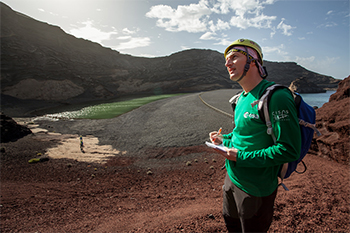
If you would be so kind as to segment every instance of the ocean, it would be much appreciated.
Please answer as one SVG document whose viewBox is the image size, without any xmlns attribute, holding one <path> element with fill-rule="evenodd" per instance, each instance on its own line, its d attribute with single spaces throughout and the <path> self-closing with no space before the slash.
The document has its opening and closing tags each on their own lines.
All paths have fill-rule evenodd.
<svg viewBox="0 0 350 233">
<path fill-rule="evenodd" d="M 325 102 L 326 104 L 329 100 L 330 96 L 336 92 L 335 90 L 331 90 L 333 91 L 328 91 L 325 93 L 313 93 L 301 94 L 302 97 L 305 102 L 312 106 L 322 107 Z"/>
</svg>

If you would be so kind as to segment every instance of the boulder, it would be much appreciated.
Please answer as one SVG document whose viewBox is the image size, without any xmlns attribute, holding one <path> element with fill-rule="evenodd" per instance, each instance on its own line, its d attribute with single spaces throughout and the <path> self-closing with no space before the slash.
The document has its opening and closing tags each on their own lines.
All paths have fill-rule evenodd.
<svg viewBox="0 0 350 233">
<path fill-rule="evenodd" d="M 350 111 L 350 76 L 340 82 L 337 91 L 330 98 L 328 103 L 326 103 L 320 108 L 316 110 L 316 126 L 322 134 L 322 136 L 314 137 L 309 153 L 315 154 L 320 156 L 329 158 L 343 164 L 349 164 L 350 146 L 349 139 L 350 117 L 349 109 Z"/>
<path fill-rule="evenodd" d="M 15 141 L 27 135 L 32 133 L 30 129 L 24 126 L 17 124 L 12 118 L 7 116 L 2 113 L 0 113 L 1 122 L 0 126 L 1 132 L 1 143 L 7 143 L 5 142 Z"/>
</svg>

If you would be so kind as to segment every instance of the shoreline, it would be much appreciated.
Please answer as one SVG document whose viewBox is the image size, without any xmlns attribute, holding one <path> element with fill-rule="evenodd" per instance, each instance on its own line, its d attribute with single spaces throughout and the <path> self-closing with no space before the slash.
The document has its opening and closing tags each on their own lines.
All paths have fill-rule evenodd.
<svg viewBox="0 0 350 233">
<path fill-rule="evenodd" d="M 2 95 L 2 103 L 2 110 L 5 114 L 14 118 L 32 118 L 36 116 L 42 116 L 48 114 L 53 114 L 68 111 L 76 111 L 81 109 L 85 107 L 116 102 L 131 100 L 139 98 L 154 96 L 155 95 L 140 94 L 135 95 L 130 95 L 113 98 L 104 100 L 100 100 L 88 101 L 80 103 L 47 103 L 47 101 L 40 101 L 20 100 L 7 96 Z M 336 89 L 328 88 L 325 92 L 319 93 L 301 93 L 301 95 L 324 94 L 324 93 L 336 91 Z M 211 91 L 219 91 L 240 90 L 238 89 L 220 89 L 216 90 Z M 193 92 L 191 93 L 177 93 L 180 94 L 188 95 L 202 92 Z M 41 105 L 45 104 L 46 106 L 36 108 L 35 105 L 41 106 Z M 210 91 L 205 91 L 202 93 L 208 92 L 212 92 Z"/>
<path fill-rule="evenodd" d="M 108 119 L 91 119 L 61 120 L 57 121 L 37 120 L 33 122 L 28 122 L 29 118 L 14 118 L 18 121 L 27 120 L 26 124 L 38 124 L 40 128 L 46 129 L 50 132 L 65 134 L 88 135 L 92 135 L 100 139 L 100 144 L 111 145 L 117 150 L 138 152 L 144 148 L 161 147 L 168 147 L 202 145 L 207 138 L 208 133 L 217 129 L 223 126 L 223 132 L 229 132 L 232 128 L 232 119 L 220 113 L 215 111 L 202 103 L 199 97 L 199 93 L 190 94 L 172 97 L 152 102 L 137 108 L 131 111 L 114 118 Z M 239 89 L 229 90 L 221 90 L 211 91 L 202 93 L 202 98 L 210 104 L 215 106 L 224 111 L 232 114 L 232 109 L 228 101 L 234 94 L 240 91 Z"/>
<path fill-rule="evenodd" d="M 53 121 L 49 119 L 33 117 L 14 117 L 14 119 L 22 124 L 38 124 L 42 128 L 51 132 L 66 134 L 89 135 L 93 135 L 99 138 L 100 144 L 111 145 L 116 149 L 121 151 L 130 150 L 139 151 L 143 148 L 150 147 L 187 146 L 196 145 L 201 145 L 207 138 L 207 133 L 223 127 L 224 133 L 229 133 L 232 129 L 232 119 L 226 115 L 232 114 L 232 108 L 228 101 L 233 95 L 241 91 L 241 89 L 222 89 L 197 93 L 175 96 L 155 101 L 138 107 L 115 118 L 103 119 L 64 119 Z M 229 114 L 225 115 L 214 110 L 205 105 L 200 99 L 200 94 L 205 102 Z M 133 137 L 135 140 L 127 140 Z"/>
</svg>

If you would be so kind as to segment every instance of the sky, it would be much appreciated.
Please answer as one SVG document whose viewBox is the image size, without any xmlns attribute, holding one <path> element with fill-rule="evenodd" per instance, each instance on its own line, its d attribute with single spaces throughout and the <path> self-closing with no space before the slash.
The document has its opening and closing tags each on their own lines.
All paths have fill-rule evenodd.
<svg viewBox="0 0 350 233">
<path fill-rule="evenodd" d="M 189 49 L 210 49 L 222 53 L 228 45 L 237 39 L 244 38 L 256 41 L 262 48 L 264 56 L 264 60 L 280 62 L 295 62 L 307 69 L 324 75 L 328 75 L 338 79 L 343 79 L 350 75 L 349 47 L 350 43 L 350 25 L 349 0 L 1 0 L 15 11 L 20 12 L 40 21 L 53 25 L 58 26 L 67 33 L 79 38 L 83 38 L 89 40 L 118 51 L 123 54 L 145 57 L 159 57 L 168 56 L 177 52 Z"/>
</svg>

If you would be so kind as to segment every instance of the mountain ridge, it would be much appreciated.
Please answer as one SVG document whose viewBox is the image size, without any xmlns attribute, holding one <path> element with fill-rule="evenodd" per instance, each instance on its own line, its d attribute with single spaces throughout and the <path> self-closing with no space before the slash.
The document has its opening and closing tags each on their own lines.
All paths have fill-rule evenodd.
<svg viewBox="0 0 350 233">
<path fill-rule="evenodd" d="M 100 100 L 106 100 L 122 96 L 138 94 L 162 94 L 206 91 L 216 89 L 241 88 L 238 84 L 230 80 L 225 67 L 223 54 L 209 49 L 192 49 L 181 51 L 162 57 L 149 58 L 126 55 L 91 41 L 75 37 L 64 32 L 60 27 L 36 20 L 21 13 L 14 11 L 4 3 L 0 3 L 1 11 L 1 93 L 2 110 L 14 104 L 25 107 L 49 107 L 53 105 L 79 103 Z M 297 78 L 304 77 L 324 88 L 336 88 L 339 81 L 329 76 L 322 75 L 309 71 L 295 63 L 285 62 L 275 62 L 263 61 L 269 73 L 268 79 L 287 86 Z"/>
</svg>

